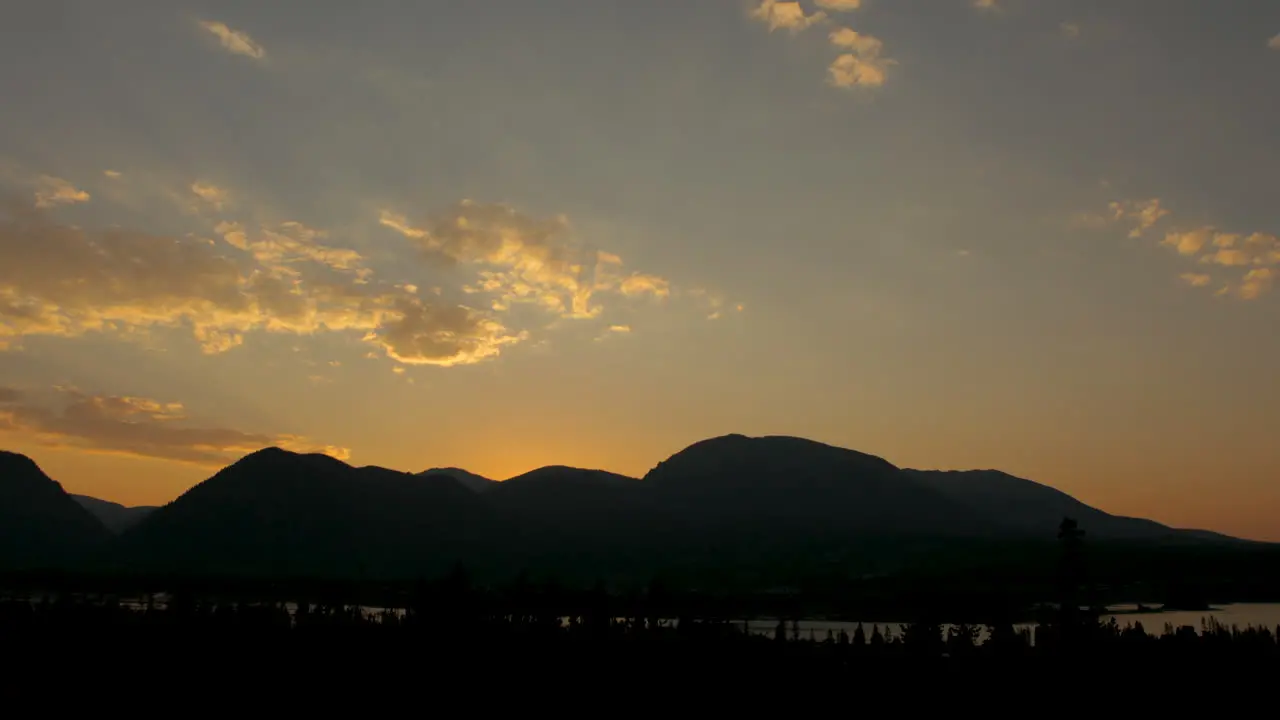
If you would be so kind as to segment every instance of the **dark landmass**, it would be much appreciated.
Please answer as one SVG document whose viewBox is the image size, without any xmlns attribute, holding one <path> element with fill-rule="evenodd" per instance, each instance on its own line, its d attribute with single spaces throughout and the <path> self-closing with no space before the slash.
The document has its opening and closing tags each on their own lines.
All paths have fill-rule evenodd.
<svg viewBox="0 0 1280 720">
<path fill-rule="evenodd" d="M 9 584 L 113 584 L 123 591 L 156 590 L 179 582 L 280 589 L 334 584 L 368 595 L 402 596 L 408 586 L 462 565 L 482 586 L 506 582 L 523 573 L 535 580 L 629 592 L 658 580 L 669 586 L 726 598 L 750 608 L 768 608 L 785 598 L 792 613 L 857 615 L 889 609 L 944 607 L 954 616 L 975 618 L 995 607 L 1024 610 L 1054 592 L 1055 528 L 1065 515 L 1076 519 L 1088 538 L 1091 603 L 1143 601 L 1198 609 L 1207 603 L 1280 600 L 1280 547 L 1107 514 L 1046 486 L 994 471 L 948 472 L 901 470 L 882 458 L 797 438 L 730 435 L 697 443 L 666 459 L 639 480 L 603 471 L 552 466 L 498 483 L 456 468 L 412 474 L 375 467 L 357 468 L 327 456 L 264 449 L 233 463 L 162 508 L 121 514 L 110 505 L 68 495 L 27 458 L 6 453 L 0 466 L 0 493 L 5 493 L 4 555 L 0 556 Z"/>
<path fill-rule="evenodd" d="M 87 555 L 108 542 L 111 534 L 100 521 L 68 495 L 59 483 L 47 477 L 32 460 L 22 455 L 0 450 L 0 568 L 33 568 L 69 566 L 80 562 Z"/>
</svg>

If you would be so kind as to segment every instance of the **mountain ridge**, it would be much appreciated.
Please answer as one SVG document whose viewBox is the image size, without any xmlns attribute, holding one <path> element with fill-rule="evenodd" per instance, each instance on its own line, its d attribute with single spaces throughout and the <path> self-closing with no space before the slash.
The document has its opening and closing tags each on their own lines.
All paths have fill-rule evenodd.
<svg viewBox="0 0 1280 720">
<path fill-rule="evenodd" d="M 916 542 L 913 538 L 1017 541 L 1050 539 L 1062 516 L 1075 516 L 1088 535 L 1105 539 L 1190 543 L 1242 542 L 1216 533 L 1172 528 L 1150 520 L 1115 516 L 1081 502 L 1060 490 L 998 471 L 926 471 L 900 468 L 881 457 L 801 438 L 731 434 L 698 441 L 660 461 L 640 479 L 600 470 L 550 465 L 499 482 L 453 467 L 410 473 L 373 466 L 356 467 L 326 455 L 265 448 L 235 460 L 170 503 L 117 530 L 108 544 L 111 567 L 134 570 L 177 571 L 186 569 L 266 575 L 321 574 L 405 576 L 462 562 L 511 572 L 523 567 L 575 567 L 598 573 L 629 571 L 659 562 L 700 562 L 711 567 L 751 561 L 754 555 L 842 557 L 869 553 L 856 548 Z M 80 511 L 94 502 L 66 497 Z"/>
</svg>

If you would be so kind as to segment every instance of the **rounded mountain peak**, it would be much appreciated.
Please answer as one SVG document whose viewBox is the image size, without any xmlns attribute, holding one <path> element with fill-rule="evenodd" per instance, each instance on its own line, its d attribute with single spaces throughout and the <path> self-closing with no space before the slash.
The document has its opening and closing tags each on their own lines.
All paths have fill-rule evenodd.
<svg viewBox="0 0 1280 720">
<path fill-rule="evenodd" d="M 792 473 L 839 467 L 864 472 L 891 473 L 898 471 L 896 466 L 879 457 L 795 436 L 766 436 L 752 437 L 740 434 L 729 434 L 694 443 L 659 464 L 646 475 L 646 480 L 659 480 L 673 476 L 693 478 L 729 472 L 749 476 L 763 474 Z"/>
</svg>

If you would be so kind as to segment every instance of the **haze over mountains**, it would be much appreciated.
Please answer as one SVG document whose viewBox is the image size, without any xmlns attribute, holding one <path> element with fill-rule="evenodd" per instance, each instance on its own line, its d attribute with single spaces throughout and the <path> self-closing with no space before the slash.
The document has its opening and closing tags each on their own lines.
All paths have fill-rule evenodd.
<svg viewBox="0 0 1280 720">
<path fill-rule="evenodd" d="M 131 508 L 66 492 L 23 455 L 0 453 L 0 558 L 6 567 L 41 567 L 76 564 L 120 570 L 272 576 L 412 577 L 443 572 L 457 562 L 505 573 L 533 570 L 607 575 L 648 572 L 664 561 L 701 562 L 707 568 L 745 567 L 778 552 L 840 558 L 869 555 L 868 546 L 921 541 L 1051 539 L 1062 516 L 1074 516 L 1090 537 L 1161 543 L 1239 542 L 1216 534 L 1174 529 L 1149 520 L 1112 516 L 1051 488 L 995 471 L 954 472 L 901 470 L 882 458 L 798 438 L 730 435 L 697 442 L 656 465 L 642 480 L 603 471 L 551 466 L 498 482 L 452 467 L 412 474 L 375 467 L 354 467 L 325 455 L 298 454 L 275 448 L 257 451 L 224 468 L 162 508 Z"/>
</svg>

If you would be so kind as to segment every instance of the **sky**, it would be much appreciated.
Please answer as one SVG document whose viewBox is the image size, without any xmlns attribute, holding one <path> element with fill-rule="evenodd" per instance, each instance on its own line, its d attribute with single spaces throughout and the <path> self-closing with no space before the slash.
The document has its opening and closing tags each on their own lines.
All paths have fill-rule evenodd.
<svg viewBox="0 0 1280 720">
<path fill-rule="evenodd" d="M 1054 486 L 1106 511 L 1280 541 L 1280 287 L 1280 186 L 1280 3 L 1251 0 L 454 0 L 338 2 L 17 0 L 0 26 L 0 447 L 28 454 L 69 490 L 133 505 L 166 503 L 234 459 L 269 444 L 409 471 L 449 465 L 501 479 L 550 463 L 601 468 L 638 476 L 688 444 L 725 433 L 796 435 L 879 455 L 904 468 L 995 468 Z"/>
</svg>

